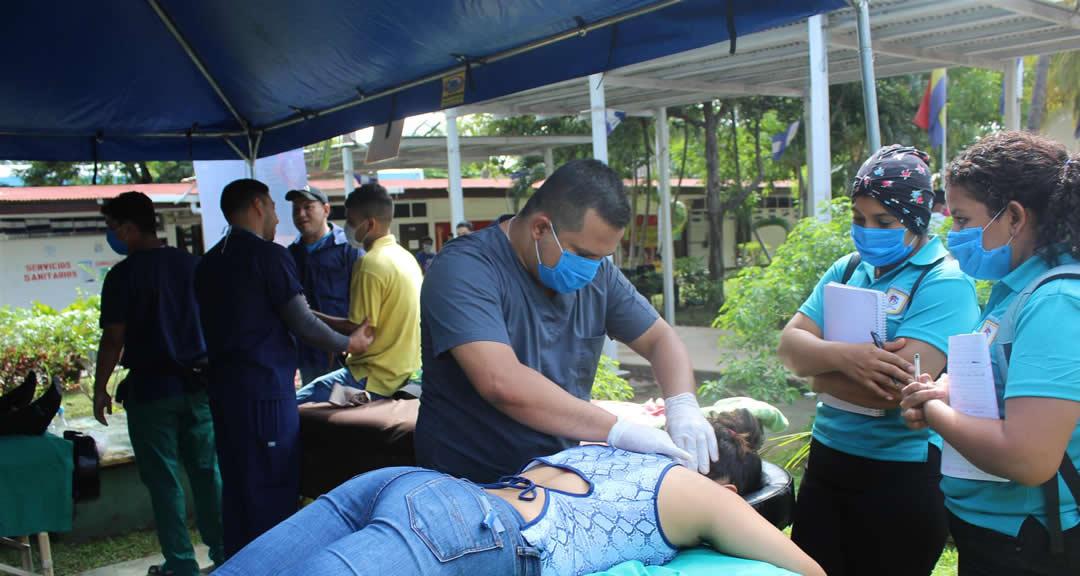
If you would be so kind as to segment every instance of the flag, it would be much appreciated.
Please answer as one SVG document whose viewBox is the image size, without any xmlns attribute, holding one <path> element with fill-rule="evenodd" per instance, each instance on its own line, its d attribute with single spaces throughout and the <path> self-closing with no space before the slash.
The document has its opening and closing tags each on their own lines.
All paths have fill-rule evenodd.
<svg viewBox="0 0 1080 576">
<path fill-rule="evenodd" d="M 624 111 L 609 109 L 605 109 L 605 121 L 607 134 L 610 135 L 611 133 L 621 121 L 625 118 L 626 114 Z"/>
<path fill-rule="evenodd" d="M 947 82 L 946 69 L 940 68 L 932 71 L 927 88 L 914 120 L 915 125 L 927 131 L 929 136 L 932 147 L 937 148 L 945 142 L 945 129 L 947 96 L 946 98 Z"/>
<path fill-rule="evenodd" d="M 778 161 L 788 146 L 792 141 L 798 131 L 801 122 L 797 120 L 787 127 L 785 131 L 775 135 L 772 138 L 771 152 L 774 161 Z"/>
</svg>

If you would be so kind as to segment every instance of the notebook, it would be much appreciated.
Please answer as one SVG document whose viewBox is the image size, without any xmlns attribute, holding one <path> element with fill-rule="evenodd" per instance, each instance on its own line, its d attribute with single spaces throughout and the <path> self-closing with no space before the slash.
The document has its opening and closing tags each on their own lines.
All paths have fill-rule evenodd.
<svg viewBox="0 0 1080 576">
<path fill-rule="evenodd" d="M 886 294 L 877 290 L 849 286 L 835 282 L 829 282 L 824 288 L 824 339 L 829 341 L 853 343 L 872 342 L 871 332 L 877 333 L 883 340 L 887 337 Z M 862 407 L 834 397 L 822 392 L 818 397 L 822 403 L 837 409 L 874 417 L 881 417 L 885 415 L 885 410 Z"/>
<path fill-rule="evenodd" d="M 999 419 L 1000 415 L 986 333 L 981 332 L 950 336 L 948 347 L 949 403 L 956 411 L 978 418 Z M 983 471 L 971 463 L 945 441 L 942 448 L 941 469 L 943 475 L 963 479 L 1004 482 L 1009 480 Z"/>
</svg>

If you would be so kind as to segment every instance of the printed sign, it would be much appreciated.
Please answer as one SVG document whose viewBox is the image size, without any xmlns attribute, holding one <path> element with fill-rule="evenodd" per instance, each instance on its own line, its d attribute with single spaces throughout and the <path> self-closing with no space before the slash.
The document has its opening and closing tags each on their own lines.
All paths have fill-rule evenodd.
<svg viewBox="0 0 1080 576">
<path fill-rule="evenodd" d="M 445 108 L 457 106 L 463 104 L 466 83 L 464 71 L 442 78 L 442 84 L 441 107 Z"/>
</svg>

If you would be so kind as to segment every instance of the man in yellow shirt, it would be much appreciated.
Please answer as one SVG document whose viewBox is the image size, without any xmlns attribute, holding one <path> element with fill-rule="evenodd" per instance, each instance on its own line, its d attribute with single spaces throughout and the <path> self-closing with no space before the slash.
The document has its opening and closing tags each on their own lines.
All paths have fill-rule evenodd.
<svg viewBox="0 0 1080 576">
<path fill-rule="evenodd" d="M 420 368 L 420 293 L 422 273 L 415 257 L 397 242 L 390 230 L 393 213 L 393 203 L 385 188 L 376 183 L 368 183 L 353 191 L 346 200 L 346 234 L 350 239 L 362 244 L 367 253 L 353 267 L 350 285 L 350 310 L 348 319 L 319 316 L 336 330 L 348 333 L 359 327 L 372 331 L 375 337 L 365 351 L 349 355 L 346 363 L 347 367 L 330 373 L 312 382 L 297 392 L 297 404 L 328 401 L 336 385 L 365 391 L 371 398 L 390 397 L 401 388 L 414 371 Z"/>
</svg>

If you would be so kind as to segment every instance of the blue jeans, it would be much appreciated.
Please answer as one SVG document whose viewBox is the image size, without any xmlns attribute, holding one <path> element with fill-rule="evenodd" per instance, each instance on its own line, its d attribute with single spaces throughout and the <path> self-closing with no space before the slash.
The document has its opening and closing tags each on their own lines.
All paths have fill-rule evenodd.
<svg viewBox="0 0 1080 576">
<path fill-rule="evenodd" d="M 366 389 L 366 377 L 357 382 L 348 368 L 341 368 L 316 379 L 296 392 L 297 405 L 308 403 L 329 401 L 332 389 L 337 384 L 362 390 Z M 369 393 L 373 400 L 384 398 L 378 395 Z"/>
<path fill-rule="evenodd" d="M 498 497 L 490 496 L 475 484 L 426 469 L 398 467 L 382 469 L 357 476 L 315 501 L 245 547 L 213 573 L 220 576 L 269 575 L 403 575 L 536 576 L 540 574 L 539 550 L 528 545 L 520 534 L 523 519 L 511 505 Z"/>
</svg>

